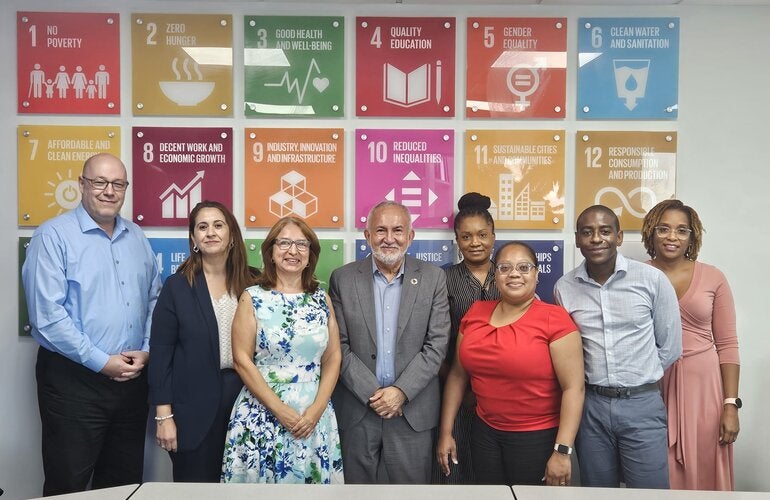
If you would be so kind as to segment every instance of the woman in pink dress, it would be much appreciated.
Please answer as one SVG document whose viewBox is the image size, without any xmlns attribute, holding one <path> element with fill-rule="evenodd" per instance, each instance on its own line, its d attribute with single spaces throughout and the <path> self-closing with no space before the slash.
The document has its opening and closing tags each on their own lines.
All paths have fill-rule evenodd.
<svg viewBox="0 0 770 500">
<path fill-rule="evenodd" d="M 738 396 L 739 374 L 739 358 L 734 303 L 729 284 L 720 270 L 696 260 L 702 241 L 703 227 L 695 210 L 678 200 L 665 200 L 655 206 L 645 217 L 642 229 L 643 242 L 651 260 L 647 262 L 664 272 L 675 288 L 679 301 L 683 333 L 683 356 L 664 373 L 663 391 L 668 413 L 670 485 L 672 489 L 734 490 L 733 446 L 739 431 L 738 411 L 742 404 Z"/>
</svg>

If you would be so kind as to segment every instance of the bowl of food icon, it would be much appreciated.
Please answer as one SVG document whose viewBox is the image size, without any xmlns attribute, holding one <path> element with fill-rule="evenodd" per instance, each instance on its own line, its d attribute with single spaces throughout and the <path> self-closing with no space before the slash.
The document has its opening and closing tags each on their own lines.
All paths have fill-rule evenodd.
<svg viewBox="0 0 770 500">
<path fill-rule="evenodd" d="M 215 84 L 214 82 L 178 81 L 161 81 L 159 84 L 163 94 L 178 105 L 183 106 L 195 106 L 207 98 L 213 91 Z"/>
</svg>

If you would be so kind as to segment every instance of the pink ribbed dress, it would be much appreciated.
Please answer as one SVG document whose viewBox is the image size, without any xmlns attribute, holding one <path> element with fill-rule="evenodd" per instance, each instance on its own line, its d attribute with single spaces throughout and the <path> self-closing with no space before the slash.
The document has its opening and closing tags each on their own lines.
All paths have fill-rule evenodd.
<svg viewBox="0 0 770 500">
<path fill-rule="evenodd" d="M 683 356 L 664 373 L 664 397 L 668 411 L 669 455 L 671 489 L 734 490 L 733 445 L 720 445 L 718 439 L 724 397 L 720 369 L 720 363 L 739 363 L 734 302 L 729 285 L 722 272 L 712 266 L 696 262 L 692 281 L 687 291 L 679 301 L 683 332 Z"/>
</svg>

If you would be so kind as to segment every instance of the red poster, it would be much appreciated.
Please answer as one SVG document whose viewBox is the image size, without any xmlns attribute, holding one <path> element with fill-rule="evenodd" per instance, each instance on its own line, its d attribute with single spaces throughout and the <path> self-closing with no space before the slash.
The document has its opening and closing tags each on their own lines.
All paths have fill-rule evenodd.
<svg viewBox="0 0 770 500">
<path fill-rule="evenodd" d="M 134 127 L 132 131 L 133 203 L 134 221 L 143 226 L 187 226 L 189 213 L 198 202 L 205 200 L 219 201 L 232 210 L 232 128 Z"/>
<path fill-rule="evenodd" d="M 99 114 L 120 114 L 120 58 L 119 13 L 110 13 L 17 12 L 17 55 L 18 113 Z"/>
<path fill-rule="evenodd" d="M 471 118 L 565 118 L 567 18 L 469 18 L 467 28 L 467 78 L 466 117 Z"/>
<path fill-rule="evenodd" d="M 455 81 L 455 38 L 456 18 L 384 17 L 357 17 L 356 22 L 356 88 L 357 116 L 453 117 L 455 113 L 454 107 Z"/>
</svg>

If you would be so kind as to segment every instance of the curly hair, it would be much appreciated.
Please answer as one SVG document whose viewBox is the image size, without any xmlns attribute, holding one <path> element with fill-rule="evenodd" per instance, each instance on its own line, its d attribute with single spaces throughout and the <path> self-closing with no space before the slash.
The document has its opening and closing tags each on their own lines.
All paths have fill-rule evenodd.
<svg viewBox="0 0 770 500">
<path fill-rule="evenodd" d="M 677 199 L 669 199 L 660 202 L 647 213 L 644 219 L 641 234 L 643 244 L 649 256 L 654 259 L 655 257 L 654 239 L 655 235 L 655 227 L 659 225 L 664 213 L 668 210 L 679 210 L 687 215 L 689 222 L 689 227 L 692 231 L 689 244 L 685 252 L 685 258 L 692 260 L 696 260 L 702 244 L 702 236 L 705 231 L 697 212 L 691 207 L 686 205 L 681 201 Z"/>
</svg>

